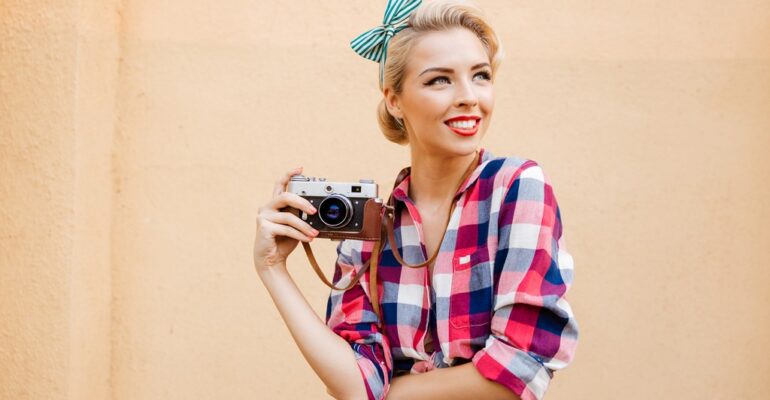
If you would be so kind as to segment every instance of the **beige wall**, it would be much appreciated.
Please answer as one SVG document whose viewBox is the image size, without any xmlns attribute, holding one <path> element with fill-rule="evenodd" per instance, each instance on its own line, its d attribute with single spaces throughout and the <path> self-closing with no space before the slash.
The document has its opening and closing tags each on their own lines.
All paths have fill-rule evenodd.
<svg viewBox="0 0 770 400">
<path fill-rule="evenodd" d="M 0 4 L 0 399 L 101 399 L 110 397 L 111 309 L 111 223 L 113 198 L 111 155 L 117 114 L 115 81 L 118 67 L 118 21 L 115 1 L 28 2 L 3 0 Z"/>
<path fill-rule="evenodd" d="M 1 1 L 0 6 L 0 399 L 217 399 L 327 398 L 322 384 L 305 363 L 252 267 L 251 251 L 257 207 L 267 200 L 275 176 L 292 166 L 303 165 L 308 174 L 339 179 L 373 178 L 381 183 L 381 196 L 387 196 L 395 173 L 409 162 L 406 149 L 386 142 L 376 128 L 377 65 L 352 53 L 347 42 L 380 21 L 385 2 L 248 1 Z M 569 296 L 582 329 L 575 362 L 553 380 L 548 399 L 626 398 L 763 399 L 770 397 L 770 290 L 770 227 L 770 162 L 764 155 L 770 148 L 770 3 L 701 1 L 620 3 L 607 1 L 554 3 L 477 0 L 490 16 L 508 54 L 498 76 L 495 118 L 483 145 L 497 155 L 516 155 L 538 160 L 552 179 L 560 203 L 567 242 L 576 262 L 576 282 Z M 289 258 L 292 274 L 321 318 L 328 293 L 299 250 Z M 330 274 L 335 245 L 320 242 L 314 247 Z"/>
</svg>

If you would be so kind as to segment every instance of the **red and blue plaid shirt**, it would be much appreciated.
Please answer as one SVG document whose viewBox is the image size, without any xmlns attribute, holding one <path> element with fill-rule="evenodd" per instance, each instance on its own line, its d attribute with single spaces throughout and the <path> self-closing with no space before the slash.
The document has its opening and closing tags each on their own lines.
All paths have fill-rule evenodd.
<svg viewBox="0 0 770 400">
<path fill-rule="evenodd" d="M 565 246 L 559 209 L 551 186 L 541 167 L 534 161 L 511 157 L 495 158 L 481 147 L 479 164 L 455 195 L 456 205 L 430 276 L 427 268 L 403 268 L 395 259 L 388 243 L 384 241 L 378 267 L 379 297 L 384 323 L 381 331 L 370 300 L 368 270 L 355 286 L 346 291 L 332 290 L 327 303 L 326 325 L 351 344 L 370 399 L 384 399 L 393 378 L 403 373 L 419 373 L 472 362 L 483 377 L 504 385 L 524 400 L 542 399 L 555 371 L 566 367 L 574 358 L 579 328 L 565 296 L 573 280 L 573 260 Z M 413 201 L 408 197 L 409 175 L 393 190 L 395 209 L 394 235 L 404 262 L 418 264 L 427 260 L 420 216 Z M 333 279 L 335 286 L 346 286 L 370 257 L 374 241 L 344 240 L 337 247 L 338 256 Z"/>
</svg>

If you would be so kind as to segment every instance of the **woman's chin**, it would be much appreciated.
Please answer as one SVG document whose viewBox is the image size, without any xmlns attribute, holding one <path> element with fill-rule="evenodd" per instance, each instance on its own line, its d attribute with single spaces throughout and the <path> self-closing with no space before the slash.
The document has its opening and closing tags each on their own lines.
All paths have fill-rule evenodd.
<svg viewBox="0 0 770 400">
<path fill-rule="evenodd" d="M 475 135 L 467 137 L 463 137 L 444 129 L 442 133 L 433 137 L 436 138 L 441 138 L 437 141 L 419 141 L 422 143 L 416 146 L 415 150 L 421 149 L 426 152 L 435 154 L 438 152 L 458 157 L 469 155 L 474 153 L 480 147 L 481 141 L 484 135 L 484 130 L 480 130 Z M 414 147 L 416 143 L 409 141 L 410 145 Z"/>
<path fill-rule="evenodd" d="M 459 142 L 450 143 L 446 143 L 444 147 L 453 155 L 459 157 L 467 156 L 472 154 L 479 149 L 480 142 L 477 138 L 473 140 L 467 140 Z"/>
<path fill-rule="evenodd" d="M 471 153 L 476 150 L 479 146 L 481 142 L 483 136 L 483 132 L 479 132 L 472 137 L 462 138 L 457 138 L 461 140 L 453 140 L 452 147 L 456 148 L 458 152 L 465 153 L 463 154 Z"/>
</svg>

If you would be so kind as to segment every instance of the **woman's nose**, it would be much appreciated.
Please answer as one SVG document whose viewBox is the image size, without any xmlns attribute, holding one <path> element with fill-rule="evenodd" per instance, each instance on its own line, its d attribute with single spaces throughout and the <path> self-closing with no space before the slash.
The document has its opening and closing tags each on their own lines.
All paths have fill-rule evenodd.
<svg viewBox="0 0 770 400">
<path fill-rule="evenodd" d="M 468 106 L 475 106 L 478 102 L 478 97 L 474 90 L 472 82 L 461 80 L 457 85 L 457 91 L 455 100 L 455 104 L 457 107 Z"/>
</svg>

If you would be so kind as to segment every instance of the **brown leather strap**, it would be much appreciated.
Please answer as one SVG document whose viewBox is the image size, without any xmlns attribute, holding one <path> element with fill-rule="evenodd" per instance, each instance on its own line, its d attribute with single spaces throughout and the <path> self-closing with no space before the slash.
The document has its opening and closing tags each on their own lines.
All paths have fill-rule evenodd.
<svg viewBox="0 0 770 400">
<path fill-rule="evenodd" d="M 384 224 L 386 227 L 388 240 L 393 254 L 397 261 L 403 266 L 411 268 L 420 268 L 433 262 L 437 256 L 440 250 L 440 245 L 443 241 L 447 228 L 456 205 L 456 202 L 453 198 L 446 220 L 444 229 L 439 244 L 430 258 L 426 261 L 422 263 L 412 265 L 405 262 L 402 258 L 395 243 L 395 238 L 393 229 L 395 208 L 391 192 L 386 208 L 385 216 L 386 220 Z M 459 183 L 455 194 L 467 179 L 471 175 L 478 163 L 478 159 L 479 155 L 477 151 L 473 161 L 469 166 Z M 399 185 L 397 181 L 396 186 Z"/>
<path fill-rule="evenodd" d="M 432 256 L 426 261 L 422 263 L 413 265 L 405 262 L 402 258 L 395 244 L 395 239 L 393 227 L 394 219 L 394 215 L 393 206 L 390 206 L 386 211 L 386 223 L 385 223 L 387 230 L 388 240 L 392 250 L 393 250 L 393 254 L 397 261 L 403 266 L 411 268 L 420 268 L 426 266 L 428 266 L 434 261 L 438 254 L 440 249 L 438 247 Z M 445 223 L 445 227 L 440 240 L 439 239 L 439 244 L 443 242 L 444 237 L 446 233 L 446 228 L 448 225 L 456 205 L 453 200 Z"/>
<path fill-rule="evenodd" d="M 395 243 L 395 238 L 393 230 L 395 208 L 392 192 L 381 216 L 386 220 L 381 226 L 380 240 L 375 241 L 370 257 L 365 263 L 355 278 L 344 288 L 338 288 L 326 279 L 318 265 L 309 243 L 302 242 L 303 247 L 312 266 L 317 274 L 326 285 L 336 290 L 345 291 L 353 287 L 365 273 L 368 267 L 371 267 L 369 283 L 370 301 L 378 320 L 378 325 L 382 330 L 383 322 L 380 307 L 378 284 L 378 266 L 383 236 L 387 236 L 393 255 L 401 265 L 411 268 L 418 268 L 428 265 L 435 260 L 440 250 L 440 245 L 429 259 L 423 263 L 412 265 L 405 262 L 402 258 Z M 469 166 L 459 184 L 455 193 L 459 190 L 461 186 L 475 169 L 478 164 L 478 150 L 473 162 Z M 450 220 L 457 202 L 453 199 L 446 221 L 444 231 L 438 244 L 442 243 Z M 406 175 L 399 175 L 393 188 L 395 188 Z"/>
<path fill-rule="evenodd" d="M 438 255 L 440 247 L 436 249 L 433 255 L 424 263 L 413 265 L 407 264 L 402 258 L 395 243 L 395 239 L 393 229 L 395 206 L 393 202 L 392 191 L 388 203 L 384 206 L 385 210 L 382 217 L 387 220 L 382 224 L 383 236 L 387 235 L 392 253 L 399 263 L 404 266 L 411 268 L 419 268 L 430 264 Z M 372 252 L 372 256 L 369 260 L 376 260 L 371 264 L 370 281 L 370 297 L 374 310 L 378 317 L 379 325 L 382 333 L 383 318 L 380 311 L 378 287 L 377 284 L 377 266 L 379 259 L 379 249 L 378 242 Z M 478 164 L 479 153 L 477 151 L 473 161 L 466 171 L 457 188 L 456 193 L 475 169 Z M 443 233 L 439 244 L 443 242 L 447 227 L 455 208 L 456 203 L 453 198 L 450 208 Z M 399 175 L 395 184 L 394 189 L 405 177 L 405 175 Z"/>
<path fill-rule="evenodd" d="M 364 274 L 369 266 L 371 267 L 369 287 L 371 303 L 378 318 L 377 326 L 382 327 L 383 320 L 381 314 L 379 300 L 379 291 L 377 287 L 377 268 L 381 247 L 381 240 L 377 240 L 374 244 L 370 258 L 366 261 L 357 275 L 345 288 L 338 288 L 328 281 L 322 272 L 315 258 L 310 244 L 302 241 L 303 247 L 310 262 L 316 273 L 327 286 L 335 290 L 346 291 L 356 285 Z"/>
<path fill-rule="evenodd" d="M 368 261 L 370 262 L 369 290 L 371 303 L 373 307 L 374 311 L 378 318 L 378 326 L 382 329 L 384 323 L 380 308 L 379 292 L 377 284 L 378 270 L 378 266 L 381 248 L 381 240 L 378 240 L 375 244 L 372 250 L 371 255 Z"/>
</svg>

